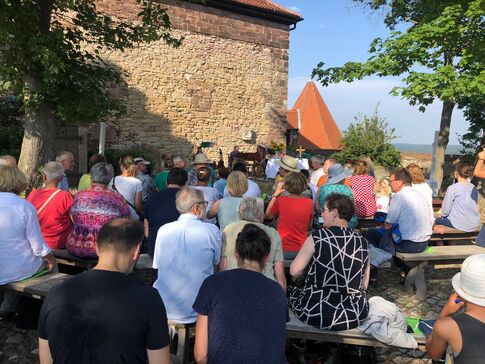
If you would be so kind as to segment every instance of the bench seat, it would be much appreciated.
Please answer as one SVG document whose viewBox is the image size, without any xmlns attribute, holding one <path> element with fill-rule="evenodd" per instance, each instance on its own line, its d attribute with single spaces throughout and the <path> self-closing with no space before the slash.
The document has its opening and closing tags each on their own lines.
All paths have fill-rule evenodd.
<svg viewBox="0 0 485 364">
<path fill-rule="evenodd" d="M 38 299 L 44 299 L 50 290 L 55 286 L 67 280 L 72 276 L 67 274 L 61 273 L 48 273 L 39 277 L 22 281 L 9 283 L 0 287 L 1 290 L 15 292 L 25 296 L 29 296 Z"/>
<path fill-rule="evenodd" d="M 379 341 L 358 329 L 354 329 L 343 331 L 332 331 L 319 329 L 304 323 L 297 318 L 294 313 L 290 309 L 290 320 L 286 326 L 287 337 L 292 338 L 329 342 L 353 345 L 377 347 L 390 347 L 387 345 Z M 426 339 L 423 335 L 414 334 L 413 335 L 417 342 L 420 350 L 425 351 Z"/>
<path fill-rule="evenodd" d="M 444 232 L 440 233 L 440 232 L 433 231 L 430 241 L 435 241 L 456 240 L 474 240 L 479 234 L 480 230 L 475 230 L 470 232 L 466 232 L 453 228 L 445 227 Z"/>
<path fill-rule="evenodd" d="M 426 265 L 430 262 L 434 264 L 439 264 L 460 263 L 465 259 L 471 255 L 485 253 L 485 248 L 475 245 L 455 245 L 453 246 L 434 246 L 429 248 L 423 252 L 419 253 L 404 253 L 396 252 L 395 256 L 407 265 L 412 267 L 408 274 L 406 275 L 404 283 L 404 290 L 409 293 L 413 293 L 413 284 L 416 289 L 416 297 L 421 300 L 426 300 L 426 284 L 425 271 Z"/>
</svg>

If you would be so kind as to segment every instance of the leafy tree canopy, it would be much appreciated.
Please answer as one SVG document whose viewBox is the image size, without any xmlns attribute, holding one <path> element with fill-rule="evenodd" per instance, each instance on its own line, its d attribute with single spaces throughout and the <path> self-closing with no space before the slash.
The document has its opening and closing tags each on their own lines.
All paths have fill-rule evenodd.
<svg viewBox="0 0 485 364">
<path fill-rule="evenodd" d="M 139 7 L 138 22 L 116 19 L 97 10 L 94 0 L 75 1 L 71 0 L 1 0 L 0 7 L 0 88 L 12 90 L 20 97 L 25 108 L 36 108 L 40 105 L 45 106 L 61 119 L 79 122 L 93 122 L 118 114 L 124 110 L 123 105 L 110 97 L 109 86 L 121 81 L 121 71 L 108 65 L 100 55 L 101 49 L 116 50 L 124 50 L 135 46 L 140 43 L 163 39 L 169 44 L 176 46 L 182 41 L 169 35 L 170 22 L 165 10 L 156 1 L 146 0 L 135 0 Z"/>
<path fill-rule="evenodd" d="M 394 135 L 395 129 L 389 127 L 385 119 L 379 116 L 376 108 L 371 117 L 359 115 L 354 118 L 355 122 L 350 124 L 347 130 L 344 131 L 343 136 L 340 142 L 343 149 L 334 155 L 335 159 L 342 163 L 351 160 L 355 160 L 364 155 L 370 157 L 371 160 L 382 166 L 390 168 L 399 165 L 401 161 L 400 152 L 391 142 L 397 137 Z"/>
<path fill-rule="evenodd" d="M 371 57 L 365 62 L 349 62 L 340 67 L 324 68 L 324 63 L 319 63 L 312 73 L 323 85 L 343 81 L 349 82 L 372 75 L 383 76 L 393 76 L 406 75 L 403 79 L 404 85 L 393 89 L 392 94 L 401 96 L 409 100 L 411 105 L 420 105 L 421 112 L 435 99 L 452 100 L 460 105 L 461 100 L 485 93 L 485 66 L 483 62 L 485 58 L 485 0 L 354 0 L 376 9 L 385 10 L 385 22 L 392 31 L 387 39 L 377 38 L 371 43 L 369 51 Z M 398 23 L 406 23 L 407 30 L 397 30 Z"/>
</svg>

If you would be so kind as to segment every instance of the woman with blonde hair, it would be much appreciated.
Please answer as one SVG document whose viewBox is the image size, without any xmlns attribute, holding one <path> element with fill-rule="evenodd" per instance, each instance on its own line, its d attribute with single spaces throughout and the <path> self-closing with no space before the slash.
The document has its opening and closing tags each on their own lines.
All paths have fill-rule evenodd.
<svg viewBox="0 0 485 364">
<path fill-rule="evenodd" d="M 42 235 L 35 207 L 30 202 L 17 196 L 24 191 L 27 185 L 26 176 L 16 167 L 0 166 L 0 285 L 25 279 L 42 270 L 46 267 L 51 271 L 56 268 L 56 261 Z M 0 306 L 0 315 L 7 315 L 15 312 L 18 299 L 15 295 L 6 294 Z"/>
<path fill-rule="evenodd" d="M 239 206 L 242 200 L 242 197 L 248 188 L 248 180 L 244 173 L 239 171 L 232 171 L 227 178 L 227 189 L 230 195 L 229 197 L 225 197 L 215 202 L 211 209 L 207 212 L 207 218 L 210 219 L 217 216 L 221 232 L 228 225 L 239 220 L 238 214 Z"/>
<path fill-rule="evenodd" d="M 425 181 L 425 180 L 422 168 L 416 164 L 412 163 L 406 167 L 411 176 L 412 182 L 412 189 L 418 192 L 425 199 L 427 203 L 430 207 L 432 218 L 434 221 L 433 204 L 433 192 L 431 188 Z"/>
<path fill-rule="evenodd" d="M 120 158 L 119 163 L 121 174 L 113 178 L 109 186 L 113 190 L 120 193 L 124 198 L 130 209 L 131 217 L 136 220 L 139 219 L 142 212 L 142 182 L 136 178 L 137 170 L 134 158 L 130 155 L 124 155 Z"/>
<path fill-rule="evenodd" d="M 387 215 L 389 209 L 390 199 L 392 191 L 389 182 L 387 178 L 382 178 L 379 182 L 376 187 L 375 202 L 376 200 L 376 214 L 375 216 L 379 215 L 385 218 Z"/>
</svg>

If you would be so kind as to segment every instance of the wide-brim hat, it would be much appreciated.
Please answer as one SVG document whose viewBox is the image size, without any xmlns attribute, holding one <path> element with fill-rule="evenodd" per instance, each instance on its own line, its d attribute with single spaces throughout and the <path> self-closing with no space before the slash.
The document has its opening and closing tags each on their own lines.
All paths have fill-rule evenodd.
<svg viewBox="0 0 485 364">
<path fill-rule="evenodd" d="M 457 273 L 452 279 L 452 285 L 456 293 L 466 301 L 480 306 L 485 307 L 485 254 L 477 254 L 469 257 L 464 260 L 460 273 Z"/>
<path fill-rule="evenodd" d="M 205 153 L 199 153 L 195 155 L 194 161 L 190 164 L 194 165 L 199 164 L 212 164 L 212 161 L 208 159 L 208 158 Z"/>
<path fill-rule="evenodd" d="M 352 172 L 344 168 L 341 164 L 337 163 L 335 164 L 334 164 L 328 168 L 328 175 L 326 184 L 335 184 L 343 180 L 348 177 L 352 174 Z"/>
<path fill-rule="evenodd" d="M 291 172 L 300 172 L 300 170 L 298 166 L 297 160 L 293 157 L 285 155 L 280 160 L 276 162 L 280 167 Z"/>
</svg>

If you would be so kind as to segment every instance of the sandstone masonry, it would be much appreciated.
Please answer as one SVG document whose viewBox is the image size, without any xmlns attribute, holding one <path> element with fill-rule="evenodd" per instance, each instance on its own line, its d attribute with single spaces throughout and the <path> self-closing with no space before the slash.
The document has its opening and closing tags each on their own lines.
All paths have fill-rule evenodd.
<svg viewBox="0 0 485 364">
<path fill-rule="evenodd" d="M 201 141 L 210 141 L 215 143 L 214 147 L 206 150 L 210 158 L 216 159 L 218 147 L 222 149 L 224 156 L 231 151 L 234 145 L 240 145 L 242 151 L 255 151 L 255 144 L 269 144 L 271 140 L 284 142 L 287 104 L 289 25 L 179 0 L 163 0 L 172 23 L 173 35 L 184 37 L 183 44 L 178 48 L 168 47 L 163 41 L 142 45 L 137 48 L 123 52 L 105 51 L 102 56 L 126 72 L 126 87 L 120 91 L 127 105 L 128 114 L 115 122 L 123 133 L 156 154 L 180 154 L 190 157 Z M 102 0 L 97 3 L 100 9 L 118 17 L 133 19 L 137 12 L 136 6 L 114 0 Z M 130 147 L 130 141 L 122 138 L 122 147 Z"/>
</svg>

